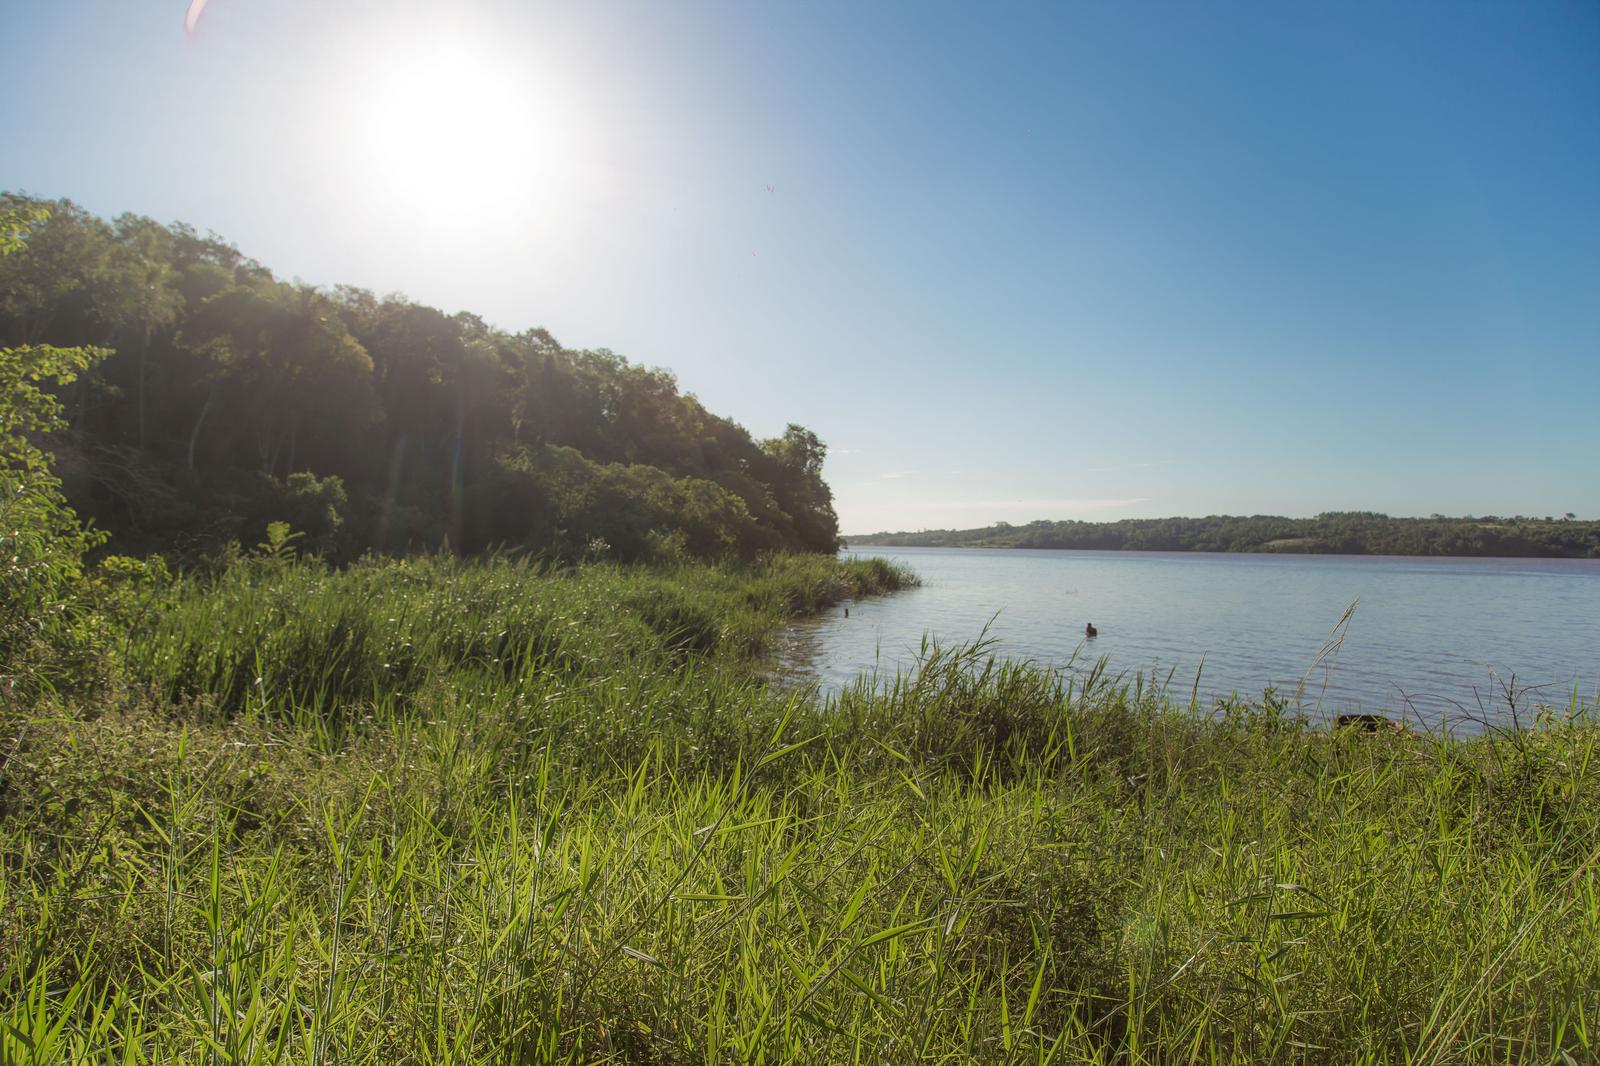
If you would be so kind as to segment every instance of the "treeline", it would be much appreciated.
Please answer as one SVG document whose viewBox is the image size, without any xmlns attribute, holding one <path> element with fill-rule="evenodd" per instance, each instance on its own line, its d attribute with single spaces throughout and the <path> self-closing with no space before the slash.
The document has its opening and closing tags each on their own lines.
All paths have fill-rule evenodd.
<svg viewBox="0 0 1600 1066">
<path fill-rule="evenodd" d="M 509 334 L 466 312 L 450 314 L 405 299 L 342 286 L 330 290 L 282 281 L 217 236 L 127 213 L 108 223 L 71 203 L 4 195 L 0 214 L 27 220 L 20 252 L 0 260 L 0 347 L 51 345 L 107 349 L 110 353 L 58 393 L 68 427 L 45 440 L 72 508 L 107 532 L 116 551 L 208 551 L 231 541 L 259 541 L 269 522 L 286 521 L 326 558 L 349 559 L 365 551 L 529 549 L 551 557 L 756 554 L 777 548 L 829 552 L 837 546 L 837 520 L 821 470 L 826 448 L 812 432 L 793 424 L 777 439 L 758 441 L 736 423 L 708 412 L 664 370 L 639 367 L 608 351 L 568 350 L 542 328 Z"/>
<path fill-rule="evenodd" d="M 1278 552 L 1322 554 L 1600 558 L 1600 521 L 1579 521 L 1571 513 L 1561 518 L 1505 517 L 1500 516 L 1403 518 L 1372 512 L 1329 512 L 1305 519 L 1263 515 L 1192 518 L 1130 519 L 1112 522 L 1036 521 L 1021 526 L 1002 522 L 982 529 L 884 533 L 848 538 L 852 545 L 930 546 L 1218 552 Z"/>
</svg>

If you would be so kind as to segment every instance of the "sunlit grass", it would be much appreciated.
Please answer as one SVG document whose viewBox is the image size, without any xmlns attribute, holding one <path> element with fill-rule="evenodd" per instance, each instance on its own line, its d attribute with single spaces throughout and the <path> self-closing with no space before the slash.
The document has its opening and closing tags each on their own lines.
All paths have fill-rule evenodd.
<svg viewBox="0 0 1600 1066">
<path fill-rule="evenodd" d="M 785 617 L 900 583 L 882 564 L 782 558 L 758 568 L 594 568 L 558 573 L 519 563 L 376 562 L 333 573 L 308 564 L 253 564 L 177 587 L 133 644 L 119 700 L 6 719 L 0 1062 L 249 1062 L 1562 1062 L 1600 1055 L 1600 766 L 1594 710 L 1571 706 L 1528 731 L 1467 739 L 1325 731 L 1267 706 L 1197 710 L 1099 673 L 1073 680 L 990 658 L 988 647 L 929 648 L 919 669 L 876 690 L 863 683 L 828 702 L 766 684 L 761 655 Z"/>
</svg>

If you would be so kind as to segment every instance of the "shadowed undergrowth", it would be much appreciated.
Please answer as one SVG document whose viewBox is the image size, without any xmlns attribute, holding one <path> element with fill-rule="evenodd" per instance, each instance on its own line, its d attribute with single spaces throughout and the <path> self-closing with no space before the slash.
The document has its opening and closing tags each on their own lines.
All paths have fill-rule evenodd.
<svg viewBox="0 0 1600 1066">
<path fill-rule="evenodd" d="M 1465 739 L 1324 730 L 1269 706 L 1188 707 L 1098 674 L 1079 680 L 992 658 L 986 645 L 927 649 L 918 670 L 874 690 L 864 683 L 827 702 L 766 683 L 761 655 L 787 617 L 903 583 L 884 563 L 778 558 L 757 567 L 593 568 L 558 573 L 519 563 L 373 562 L 334 572 L 313 564 L 258 561 L 165 588 L 127 635 L 120 683 L 101 703 L 7 712 L 0 845 L 6 872 L 0 907 L 0 1061 L 261 1062 L 1582 1062 L 1597 1056 L 1600 997 L 1600 765 L 1593 708 L 1544 714 L 1537 729 Z"/>
</svg>

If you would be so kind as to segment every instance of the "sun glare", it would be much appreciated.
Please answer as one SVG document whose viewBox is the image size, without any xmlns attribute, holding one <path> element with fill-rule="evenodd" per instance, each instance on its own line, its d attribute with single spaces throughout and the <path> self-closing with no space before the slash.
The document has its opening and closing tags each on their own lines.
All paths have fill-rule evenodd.
<svg viewBox="0 0 1600 1066">
<path fill-rule="evenodd" d="M 549 212 L 577 193 L 586 176 L 585 138 L 573 104 L 562 89 L 491 45 L 456 39 L 412 40 L 378 50 L 351 95 L 348 117 L 356 153 L 352 177 L 373 206 L 409 212 L 423 221 L 446 214 L 460 222 L 464 206 L 504 218 Z"/>
</svg>

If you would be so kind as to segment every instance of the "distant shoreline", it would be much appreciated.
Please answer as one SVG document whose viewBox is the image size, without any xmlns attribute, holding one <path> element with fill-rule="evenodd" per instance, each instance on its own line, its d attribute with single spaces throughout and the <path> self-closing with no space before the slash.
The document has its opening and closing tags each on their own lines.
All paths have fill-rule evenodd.
<svg viewBox="0 0 1600 1066">
<path fill-rule="evenodd" d="M 841 550 L 853 550 L 861 548 L 894 548 L 1011 551 L 1053 551 L 1128 554 L 1232 555 L 1279 556 L 1309 556 L 1359 559 L 1369 558 L 1517 560 L 1524 559 L 1551 560 L 1567 560 L 1600 564 L 1600 557 L 1584 556 L 1518 555 L 1484 555 L 1318 551 L 1241 550 L 1143 548 L 1114 548 L 1056 547 L 974 544 L 929 545 L 870 540 L 859 538 L 842 538 Z"/>
<path fill-rule="evenodd" d="M 1259 515 L 1188 518 L 1131 519 L 1107 523 L 1037 521 L 1023 525 L 1000 524 L 976 529 L 881 533 L 843 537 L 846 547 L 937 547 L 1072 550 L 1477 558 L 1545 558 L 1600 559 L 1600 521 L 1579 519 L 1575 516 L 1538 518 L 1489 516 L 1397 518 L 1373 512 L 1330 512 L 1306 519 Z"/>
</svg>

